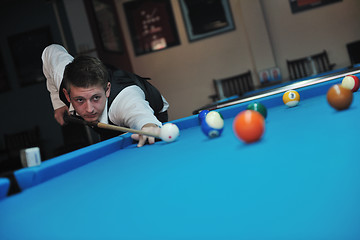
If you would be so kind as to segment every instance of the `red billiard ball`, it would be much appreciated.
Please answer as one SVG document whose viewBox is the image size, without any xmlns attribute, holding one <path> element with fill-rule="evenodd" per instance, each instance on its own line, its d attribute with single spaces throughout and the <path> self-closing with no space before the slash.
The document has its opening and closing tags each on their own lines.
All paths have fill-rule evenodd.
<svg viewBox="0 0 360 240">
<path fill-rule="evenodd" d="M 265 128 L 265 122 L 264 118 L 259 112 L 252 110 L 247 110 L 240 112 L 235 118 L 233 124 L 233 129 L 236 136 L 240 139 L 247 143 L 250 143 L 258 141 L 262 136 L 264 132 Z"/>
<path fill-rule="evenodd" d="M 327 95 L 327 100 L 331 107 L 332 107 L 337 110 L 343 110 L 349 108 L 352 102 L 353 96 L 353 94 L 351 90 L 347 88 L 345 88 L 341 85 L 339 84 L 335 84 L 337 85 L 334 85 L 328 90 Z"/>
<path fill-rule="evenodd" d="M 358 91 L 360 84 L 360 82 L 357 76 L 353 75 L 348 75 L 343 78 L 341 86 L 342 85 L 344 87 L 349 89 L 353 92 L 354 92 Z"/>
</svg>

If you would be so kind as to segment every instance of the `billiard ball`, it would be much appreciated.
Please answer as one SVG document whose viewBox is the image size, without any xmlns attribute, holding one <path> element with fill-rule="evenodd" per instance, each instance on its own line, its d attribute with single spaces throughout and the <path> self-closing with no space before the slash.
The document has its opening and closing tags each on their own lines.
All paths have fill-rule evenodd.
<svg viewBox="0 0 360 240">
<path fill-rule="evenodd" d="M 198 115 L 199 123 L 201 124 L 203 120 L 204 120 L 206 116 L 210 111 L 208 110 L 202 110 Z"/>
<path fill-rule="evenodd" d="M 159 136 L 163 141 L 167 142 L 171 142 L 175 141 L 178 137 L 180 133 L 179 129 L 175 124 L 171 123 L 166 123 L 160 128 L 160 132 Z"/>
<path fill-rule="evenodd" d="M 204 134 L 210 138 L 212 138 L 220 136 L 223 131 L 224 125 L 224 121 L 222 116 L 219 112 L 215 111 L 210 111 L 206 116 L 204 120 L 203 120 L 201 124 L 201 128 Z"/>
<path fill-rule="evenodd" d="M 288 90 L 290 91 L 286 91 L 283 95 L 283 100 L 284 104 L 288 106 L 288 107 L 292 107 L 297 106 L 300 100 L 300 96 L 298 92 L 294 90 Z"/>
<path fill-rule="evenodd" d="M 358 77 L 354 75 L 348 75 L 343 78 L 341 85 L 344 87 L 349 89 L 353 92 L 354 92 L 358 91 L 360 84 Z"/>
<path fill-rule="evenodd" d="M 328 90 L 327 95 L 327 100 L 331 107 L 332 107 L 337 110 L 343 110 L 349 108 L 352 102 L 353 96 L 353 94 L 351 90 L 347 88 L 344 88 L 341 84 L 337 84 L 335 85 L 334 85 Z"/>
<path fill-rule="evenodd" d="M 254 110 L 260 113 L 264 118 L 265 120 L 267 116 L 267 111 L 266 107 L 262 104 L 258 102 L 253 102 L 255 103 L 252 103 L 247 106 L 247 110 Z"/>
<path fill-rule="evenodd" d="M 259 112 L 252 110 L 247 110 L 240 112 L 235 118 L 233 122 L 233 130 L 235 134 L 238 138 L 242 140 L 246 143 L 252 143 L 258 141 L 262 136 L 264 132 L 265 128 L 265 122 L 264 118 Z"/>
</svg>

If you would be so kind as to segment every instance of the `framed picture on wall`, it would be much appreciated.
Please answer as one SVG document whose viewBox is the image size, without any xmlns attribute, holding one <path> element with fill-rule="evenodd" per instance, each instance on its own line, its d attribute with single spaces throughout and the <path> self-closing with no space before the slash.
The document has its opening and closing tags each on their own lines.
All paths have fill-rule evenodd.
<svg viewBox="0 0 360 240">
<path fill-rule="evenodd" d="M 119 23 L 116 11 L 116 8 L 112 0 L 92 0 L 92 4 L 96 22 L 96 26 L 99 34 L 103 51 L 118 53 L 124 53 L 124 45 L 122 41 L 122 38 L 119 31 Z"/>
<path fill-rule="evenodd" d="M 5 68 L 5 66 L 1 52 L 0 53 L 0 93 L 3 92 L 10 90 L 10 87 L 8 79 L 7 72 Z"/>
<path fill-rule="evenodd" d="M 340 2 L 343 0 L 289 0 L 290 5 L 292 13 L 297 13 L 303 11 L 308 10 L 319 7 L 327 5 L 333 3 Z"/>
<path fill-rule="evenodd" d="M 258 72 L 261 85 L 267 85 L 281 82 L 282 78 L 280 70 L 278 67 L 273 67 L 271 68 L 265 69 Z"/>
<path fill-rule="evenodd" d="M 235 29 L 234 21 L 233 20 L 230 6 L 228 0 L 179 0 L 180 5 L 189 40 L 194 41 L 205 38 L 231 31 Z"/>
<path fill-rule="evenodd" d="M 128 25 L 134 50 L 136 56 L 157 51 L 166 49 L 180 44 L 179 38 L 174 18 L 170 0 L 137 0 L 137 1 L 124 2 L 124 12 L 125 10 Z"/>
<path fill-rule="evenodd" d="M 19 82 L 20 86 L 24 86 L 32 84 L 41 82 L 45 80 L 42 70 L 42 66 L 41 55 L 45 47 L 53 43 L 53 40 L 49 26 L 44 27 L 14 35 L 8 37 L 8 42 Z"/>
</svg>

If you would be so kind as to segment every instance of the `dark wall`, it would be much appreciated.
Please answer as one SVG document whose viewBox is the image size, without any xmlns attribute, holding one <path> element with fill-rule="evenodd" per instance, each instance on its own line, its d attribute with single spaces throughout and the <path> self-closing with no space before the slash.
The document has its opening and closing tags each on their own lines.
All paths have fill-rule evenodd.
<svg viewBox="0 0 360 240">
<path fill-rule="evenodd" d="M 73 43 L 70 31 L 62 1 L 30 0 L 12 0 L 2 4 L 0 7 L 0 57 L 3 63 L 3 68 L 5 78 L 0 81 L 7 81 L 9 89 L 4 88 L 0 93 L 0 110 L 1 114 L 0 123 L 0 148 L 5 149 L 4 134 L 10 134 L 30 129 L 39 125 L 43 146 L 43 150 L 45 154 L 45 158 L 53 157 L 54 150 L 62 145 L 62 138 L 61 129 L 53 117 L 53 111 L 42 70 L 41 55 L 43 48 L 48 42 L 55 43 L 64 44 L 55 13 L 54 6 L 55 5 L 61 19 L 61 24 L 64 28 L 65 38 L 70 50 L 74 49 Z"/>
</svg>

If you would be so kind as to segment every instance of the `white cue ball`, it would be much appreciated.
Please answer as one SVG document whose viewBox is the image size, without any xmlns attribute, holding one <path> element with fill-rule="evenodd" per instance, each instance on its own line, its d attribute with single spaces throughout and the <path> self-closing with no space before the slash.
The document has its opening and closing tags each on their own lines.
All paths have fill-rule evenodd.
<svg viewBox="0 0 360 240">
<path fill-rule="evenodd" d="M 179 135 L 179 129 L 175 124 L 171 123 L 167 123 L 163 125 L 160 130 L 160 134 L 159 135 L 162 140 L 166 142 L 172 142 L 176 140 Z"/>
</svg>

